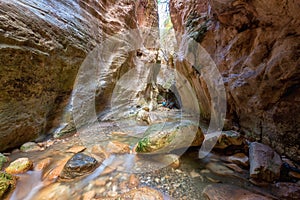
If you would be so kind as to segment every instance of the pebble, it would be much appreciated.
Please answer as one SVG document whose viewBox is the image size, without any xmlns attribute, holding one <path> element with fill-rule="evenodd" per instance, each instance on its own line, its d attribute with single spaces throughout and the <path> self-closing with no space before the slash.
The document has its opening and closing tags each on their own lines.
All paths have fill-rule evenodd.
<svg viewBox="0 0 300 200">
<path fill-rule="evenodd" d="M 83 195 L 83 200 L 90 200 L 95 197 L 96 193 L 96 192 L 92 190 L 87 192 Z"/>
</svg>

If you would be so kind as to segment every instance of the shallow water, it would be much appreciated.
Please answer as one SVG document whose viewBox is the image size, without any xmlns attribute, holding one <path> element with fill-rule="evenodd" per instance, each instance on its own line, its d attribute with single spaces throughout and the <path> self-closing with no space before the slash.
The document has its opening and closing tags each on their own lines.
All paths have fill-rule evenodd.
<svg viewBox="0 0 300 200">
<path fill-rule="evenodd" d="M 148 186 L 157 189 L 163 193 L 165 199 L 204 199 L 202 192 L 205 187 L 215 181 L 240 186 L 259 193 L 265 193 L 265 191 L 251 185 L 247 180 L 247 174 L 235 174 L 231 176 L 218 176 L 206 170 L 206 164 L 212 161 L 218 162 L 218 156 L 212 155 L 202 160 L 198 159 L 198 148 L 190 148 L 186 153 L 181 156 L 180 160 L 181 166 L 176 170 L 166 166 L 171 163 L 165 163 L 163 155 L 140 155 L 132 154 L 112 155 L 105 160 L 97 169 L 88 175 L 68 182 L 62 182 L 55 178 L 51 180 L 47 180 L 47 174 L 51 173 L 71 157 L 73 154 L 66 151 L 72 147 L 82 145 L 88 148 L 83 152 L 90 155 L 90 147 L 99 143 L 105 143 L 111 141 L 118 141 L 129 144 L 132 148 L 142 136 L 147 127 L 146 125 L 137 123 L 129 119 L 127 121 L 117 122 L 104 122 L 100 123 L 101 130 L 94 130 L 92 125 L 90 128 L 91 135 L 81 135 L 78 133 L 71 137 L 57 140 L 53 140 L 54 144 L 42 151 L 25 153 L 21 152 L 12 153 L 9 158 L 12 161 L 20 157 L 27 157 L 33 161 L 35 165 L 45 158 L 51 158 L 51 164 L 42 171 L 29 171 L 25 174 L 19 175 L 19 179 L 16 188 L 8 199 L 13 200 L 33 200 L 42 198 L 47 199 L 82 199 L 83 195 L 90 191 L 95 191 L 95 198 L 112 196 L 131 190 L 127 182 L 131 174 L 135 174 L 139 180 L 139 186 Z M 168 121 L 174 121 L 181 119 L 182 115 L 176 111 L 170 111 L 167 115 Z M 126 135 L 111 135 L 111 131 L 123 131 L 127 133 Z M 101 142 L 102 134 L 106 135 L 108 139 Z M 125 125 L 127 125 L 125 131 L 124 130 Z M 47 141 L 51 144 L 53 142 Z"/>
</svg>

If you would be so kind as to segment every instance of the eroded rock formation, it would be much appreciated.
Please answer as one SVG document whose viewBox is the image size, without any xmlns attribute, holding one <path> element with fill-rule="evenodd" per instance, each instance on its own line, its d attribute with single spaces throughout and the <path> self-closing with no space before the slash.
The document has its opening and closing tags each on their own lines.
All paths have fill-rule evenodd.
<svg viewBox="0 0 300 200">
<path fill-rule="evenodd" d="M 51 128 L 56 127 L 60 123 L 63 110 L 68 103 L 79 68 L 89 52 L 106 38 L 123 30 L 136 29 L 141 24 L 147 26 L 158 21 L 152 14 L 156 11 L 152 1 L 121 1 L 55 0 L 51 1 L 5 0 L 0 2 L 0 86 L 1 90 L 0 95 L 0 151 L 20 145 L 48 132 Z M 130 52 L 124 55 L 113 55 L 111 68 L 113 72 L 106 79 L 111 82 L 107 86 L 97 82 L 99 91 L 96 91 L 96 106 L 98 110 L 104 109 L 109 99 L 116 80 L 129 69 L 135 67 L 134 58 L 137 52 Z M 152 11 L 142 20 L 136 14 L 142 5 L 147 8 L 138 13 Z"/>
<path fill-rule="evenodd" d="M 170 6 L 171 16 L 178 42 L 184 45 L 182 38 L 191 37 L 201 44 L 212 57 L 222 75 L 226 89 L 228 111 L 226 123 L 226 128 L 237 127 L 249 137 L 258 140 L 275 148 L 277 152 L 283 153 L 296 160 L 300 160 L 300 152 L 299 148 L 300 140 L 299 134 L 300 130 L 299 124 L 300 120 L 300 106 L 299 102 L 300 96 L 300 72 L 299 63 L 300 15 L 299 11 L 300 5 L 299 1 L 293 0 L 289 1 L 281 0 L 261 1 L 227 0 L 223 1 L 213 0 L 194 1 L 170 0 Z M 211 109 L 210 98 L 203 76 L 195 71 L 193 67 L 184 62 L 177 61 L 176 65 L 177 69 L 188 77 L 197 93 L 203 117 L 209 118 Z"/>
</svg>

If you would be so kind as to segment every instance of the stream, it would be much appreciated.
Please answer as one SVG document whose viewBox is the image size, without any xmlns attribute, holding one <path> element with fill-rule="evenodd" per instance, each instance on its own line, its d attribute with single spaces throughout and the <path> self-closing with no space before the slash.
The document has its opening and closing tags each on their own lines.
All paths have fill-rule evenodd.
<svg viewBox="0 0 300 200">
<path fill-rule="evenodd" d="M 203 190 L 209 185 L 217 183 L 237 186 L 268 196 L 273 196 L 265 189 L 263 190 L 250 184 L 248 180 L 249 176 L 246 169 L 241 172 L 235 172 L 228 169 L 231 173 L 216 172 L 207 167 L 210 162 L 216 165 L 222 165 L 222 154 L 212 153 L 204 159 L 199 159 L 198 156 L 199 147 L 193 147 L 185 150 L 179 159 L 180 165 L 171 167 L 163 160 L 170 154 L 160 155 L 153 155 L 141 156 L 132 152 L 132 149 L 140 138 L 139 135 L 143 133 L 147 127 L 143 124 L 139 125 L 130 118 L 121 122 L 116 121 L 100 122 L 97 127 L 102 127 L 102 130 L 93 130 L 93 126 L 89 127 L 94 134 L 89 137 L 95 138 L 84 143 L 79 132 L 72 136 L 61 139 L 51 139 L 38 144 L 44 148 L 38 151 L 27 152 L 15 151 L 9 155 L 10 160 L 14 160 L 21 157 L 26 157 L 33 161 L 34 165 L 34 169 L 20 175 L 15 189 L 8 199 L 13 200 L 67 199 L 104 199 L 115 198 L 119 195 L 130 191 L 135 188 L 144 187 L 155 189 L 162 194 L 164 199 L 193 199 L 197 200 L 206 199 L 203 195 Z M 74 154 L 82 151 L 88 155 L 95 156 L 95 152 L 92 151 L 92 146 L 98 145 L 97 138 L 97 134 L 105 133 L 108 137 L 108 141 L 101 141 L 104 143 L 109 143 L 109 141 L 117 141 L 123 144 L 129 145 L 131 150 L 129 153 L 117 154 L 111 154 L 92 172 L 84 176 L 66 181 L 60 180 L 59 176 L 64 165 Z M 182 117 L 179 111 L 175 109 L 158 109 L 163 119 L 169 121 L 177 121 Z M 44 163 L 43 167 L 39 168 L 40 163 Z M 158 110 L 152 114 L 159 115 Z M 125 131 L 123 128 L 127 125 Z"/>
</svg>

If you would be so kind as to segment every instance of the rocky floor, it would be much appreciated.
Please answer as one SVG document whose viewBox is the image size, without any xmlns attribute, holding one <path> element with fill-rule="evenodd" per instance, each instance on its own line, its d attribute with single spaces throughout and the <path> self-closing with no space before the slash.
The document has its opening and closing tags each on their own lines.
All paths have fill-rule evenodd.
<svg viewBox="0 0 300 200">
<path fill-rule="evenodd" d="M 181 199 L 195 200 L 208 199 L 214 200 L 227 199 L 299 199 L 300 189 L 300 181 L 299 165 L 286 158 L 281 158 L 270 148 L 259 143 L 248 143 L 236 132 L 224 132 L 212 153 L 204 159 L 198 159 L 199 146 L 190 148 L 182 155 L 178 155 L 174 152 L 163 155 L 142 156 L 133 152 L 135 140 L 127 140 L 128 133 L 117 131 L 114 123 L 104 123 L 95 130 L 91 129 L 92 134 L 88 137 L 78 134 L 62 139 L 51 139 L 38 143 L 27 143 L 18 149 L 2 154 L 0 158 L 2 170 L 0 176 L 0 195 L 5 199 L 15 200 L 66 199 L 84 200 L 97 199 Z M 103 139 L 103 132 L 107 140 L 101 143 L 97 140 Z"/>
</svg>

